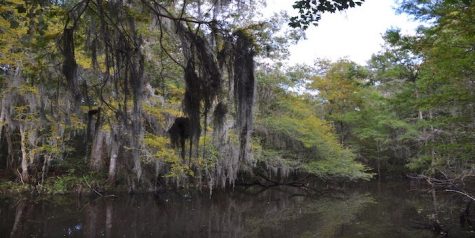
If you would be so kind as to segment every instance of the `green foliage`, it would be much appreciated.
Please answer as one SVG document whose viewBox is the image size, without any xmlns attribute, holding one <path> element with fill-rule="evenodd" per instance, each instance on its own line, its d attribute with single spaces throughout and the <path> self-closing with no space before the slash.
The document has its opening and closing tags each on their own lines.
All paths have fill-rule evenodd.
<svg viewBox="0 0 475 238">
<path fill-rule="evenodd" d="M 402 2 L 400 10 L 421 19 L 430 20 L 431 24 L 420 28 L 416 36 L 404 36 L 396 29 L 389 30 L 385 36 L 387 47 L 385 51 L 373 57 L 370 63 L 372 85 L 386 97 L 382 112 L 390 117 L 379 117 L 378 121 L 382 122 L 383 127 L 371 126 L 379 131 L 385 128 L 392 132 L 388 145 L 405 148 L 405 156 L 401 158 L 410 170 L 432 176 L 444 175 L 444 179 L 451 178 L 456 179 L 473 174 L 472 169 L 475 161 L 474 152 L 474 111 L 473 104 L 475 100 L 473 83 L 470 75 L 474 73 L 475 54 L 473 48 L 475 28 L 473 27 L 475 6 L 473 1 L 430 1 L 408 0 Z M 361 135 L 368 138 L 378 138 L 379 134 L 365 131 Z M 375 126 L 377 116 L 363 119 Z M 381 115 L 372 111 L 366 111 L 372 115 Z M 392 155 L 387 150 L 386 155 Z"/>
<path fill-rule="evenodd" d="M 360 6 L 365 0 L 319 0 L 318 2 L 315 0 L 296 0 L 293 6 L 294 9 L 298 10 L 298 16 L 291 17 L 289 25 L 295 28 L 300 28 L 307 29 L 310 24 L 317 25 L 319 20 L 321 19 L 321 14 L 328 12 L 335 13 L 336 11 L 340 11 L 358 6 Z"/>
<path fill-rule="evenodd" d="M 311 84 L 309 85 L 311 89 L 318 90 L 317 98 L 321 101 L 324 107 L 326 118 L 335 122 L 337 132 L 343 139 L 345 136 L 345 129 L 341 123 L 341 117 L 346 113 L 361 109 L 363 103 L 362 92 L 362 86 L 368 73 L 364 68 L 352 62 L 345 60 L 341 60 L 332 64 L 325 70 L 321 76 L 315 76 L 312 80 Z"/>
<path fill-rule="evenodd" d="M 261 137 L 263 142 L 264 150 L 263 157 L 273 157 L 278 159 L 281 163 L 321 177 L 344 177 L 352 179 L 362 178 L 367 179 L 371 177 L 364 165 L 354 161 L 354 154 L 349 150 L 339 144 L 332 126 L 326 121 L 318 117 L 313 109 L 315 104 L 313 100 L 304 98 L 306 96 L 295 96 L 275 86 L 272 93 L 274 94 L 272 101 L 260 102 L 260 113 L 258 117 L 257 123 L 263 132 Z"/>
<path fill-rule="evenodd" d="M 50 177 L 42 187 L 40 191 L 41 192 L 49 194 L 57 194 L 74 193 L 72 192 L 80 193 L 84 192 L 88 193 L 92 193 L 96 190 L 101 190 L 105 185 L 105 179 L 102 177 L 95 174 L 82 175 L 76 175 L 73 171 L 69 171 L 68 174 L 56 177 Z"/>
<path fill-rule="evenodd" d="M 360 109 L 356 111 L 346 113 L 343 118 L 344 120 L 352 125 L 353 130 L 358 137 L 364 140 L 373 140 L 382 142 L 389 139 L 391 132 L 399 130 L 401 132 L 395 140 L 403 140 L 407 138 L 412 138 L 418 135 L 414 127 L 403 120 L 400 120 L 395 113 L 390 111 L 390 103 L 388 99 L 384 97 L 377 91 L 373 89 L 366 89 L 362 91 L 364 103 Z"/>
<path fill-rule="evenodd" d="M 359 179 L 368 180 L 372 178 L 374 174 L 370 173 L 365 165 L 362 164 L 355 161 L 352 156 L 353 156 L 352 152 L 346 151 L 346 153 L 339 153 L 337 157 L 325 159 L 321 161 L 312 161 L 304 165 L 304 171 L 322 178 L 331 179 L 335 178 L 340 177 L 348 179 L 353 180 Z"/>
<path fill-rule="evenodd" d="M 11 181 L 5 181 L 1 180 L 0 183 L 0 194 L 15 194 L 22 193 L 30 191 L 31 188 L 30 185 Z"/>
<path fill-rule="evenodd" d="M 400 92 L 399 88 L 390 88 L 395 91 L 387 93 L 385 91 L 391 82 L 402 77 L 402 73 L 405 68 L 394 66 L 397 57 L 392 54 L 387 53 L 378 57 L 374 57 L 368 70 L 354 63 L 344 60 L 324 65 L 324 71 L 320 76 L 314 77 L 310 86 L 319 92 L 316 96 L 322 102 L 326 118 L 334 123 L 340 142 L 352 148 L 359 160 L 364 161 L 373 168 L 377 168 L 380 173 L 381 164 L 384 169 L 390 170 L 404 167 L 404 162 L 398 162 L 401 158 L 394 155 L 405 148 L 419 135 L 416 128 L 411 124 L 399 118 L 393 110 L 394 106 L 391 96 Z M 395 164 L 392 168 L 390 164 Z"/>
<path fill-rule="evenodd" d="M 203 156 L 196 159 L 199 166 L 203 168 L 211 168 L 215 166 L 220 158 L 220 155 L 217 147 L 212 143 L 212 139 L 210 136 L 206 137 L 202 136 L 201 138 L 200 136 L 199 146 L 201 153 Z"/>
</svg>

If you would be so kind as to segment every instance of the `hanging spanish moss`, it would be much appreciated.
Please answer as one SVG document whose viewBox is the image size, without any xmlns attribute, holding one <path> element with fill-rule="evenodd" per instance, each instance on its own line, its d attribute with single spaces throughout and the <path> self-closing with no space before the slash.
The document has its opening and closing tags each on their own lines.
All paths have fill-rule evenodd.
<svg viewBox="0 0 475 238">
<path fill-rule="evenodd" d="M 216 136 L 217 136 L 221 135 L 224 128 L 224 126 L 226 115 L 228 112 L 227 106 L 223 103 L 225 102 L 219 102 L 216 106 L 213 113 L 213 119 L 214 129 Z"/>
<path fill-rule="evenodd" d="M 74 29 L 65 28 L 63 33 L 62 42 L 62 51 L 64 59 L 62 67 L 62 71 L 66 79 L 67 85 L 70 91 L 72 92 L 75 102 L 80 102 L 81 96 L 79 89 L 79 85 L 77 81 L 77 70 L 78 66 L 75 59 L 74 33 Z"/>
<path fill-rule="evenodd" d="M 191 59 L 187 64 L 185 71 L 185 75 L 186 89 L 183 102 L 183 107 L 185 112 L 189 118 L 189 132 L 191 141 L 190 142 L 190 158 L 192 155 L 192 150 L 193 144 L 197 144 L 201 133 L 200 117 L 201 115 L 200 108 L 202 93 L 200 89 L 200 80 L 201 80 L 195 72 L 195 70 Z"/>
<path fill-rule="evenodd" d="M 68 159 L 86 158 L 79 163 L 100 175 L 107 175 L 110 185 L 126 182 L 130 191 L 158 186 L 147 184 L 159 177 L 182 184 L 188 184 L 198 181 L 196 185 L 203 186 L 201 179 L 208 180 L 207 187 L 226 186 L 234 183 L 242 165 L 249 162 L 249 137 L 252 126 L 252 104 L 254 100 L 253 45 L 246 35 L 239 32 L 234 34 L 222 24 L 219 16 L 209 21 L 205 18 L 194 20 L 192 12 L 182 7 L 183 16 L 174 15 L 173 4 L 145 1 L 133 2 L 94 0 L 81 2 L 68 9 L 68 21 L 59 27 L 62 31 L 54 46 L 60 48 L 59 57 L 52 54 L 47 65 L 59 65 L 59 68 L 43 68 L 43 76 L 33 75 L 23 76 L 19 70 L 0 83 L 8 89 L 1 95 L 0 108 L 0 151 L 8 155 L 7 163 L 15 163 L 12 167 L 20 180 L 32 183 L 40 178 L 42 183 L 48 176 L 49 162 L 55 160 L 68 165 Z M 165 77 L 170 81 L 183 78 L 185 92 L 181 82 L 174 84 L 177 89 L 168 95 Z M 148 22 L 148 18 L 135 18 L 139 14 L 149 14 L 156 13 L 156 23 Z M 227 0 L 221 0 L 214 3 L 218 8 L 235 2 Z M 155 88 L 160 79 L 162 93 Z M 211 134 L 212 138 L 207 138 L 207 130 Z M 213 14 L 229 14 L 217 11 Z M 188 155 L 188 164 L 183 163 Z M 145 33 L 147 28 L 152 34 Z M 159 93 L 161 98 L 155 98 Z"/>
<path fill-rule="evenodd" d="M 198 73 L 199 77 L 197 84 L 198 88 L 194 88 L 193 90 L 198 90 L 202 92 L 201 99 L 203 101 L 204 111 L 208 112 L 211 107 L 214 100 L 219 94 L 221 92 L 222 76 L 220 69 L 209 43 L 197 33 L 191 31 L 178 22 L 176 25 L 177 31 L 182 41 L 183 48 L 183 52 L 186 62 L 187 62 L 186 71 L 193 69 Z"/>
<path fill-rule="evenodd" d="M 236 37 L 234 61 L 234 97 L 236 109 L 236 123 L 240 138 L 240 159 L 245 161 L 248 157 L 250 148 L 249 147 L 249 139 L 252 128 L 252 124 L 253 120 L 252 116 L 254 101 L 255 84 L 254 71 L 254 59 L 253 61 L 254 54 L 252 41 L 242 30 L 235 33 Z"/>
<path fill-rule="evenodd" d="M 172 145 L 181 149 L 181 156 L 184 160 L 185 156 L 185 150 L 186 150 L 185 146 L 186 142 L 190 137 L 191 133 L 190 126 L 190 121 L 188 118 L 184 117 L 179 117 L 175 119 L 175 121 L 172 126 L 168 131 Z"/>
<path fill-rule="evenodd" d="M 237 177 L 238 172 L 242 169 L 243 162 L 249 162 L 250 154 L 250 146 L 249 139 L 252 128 L 252 119 L 255 85 L 254 72 L 254 57 L 253 43 L 249 36 L 240 31 L 232 35 L 224 34 L 220 40 L 209 41 L 198 28 L 193 30 L 189 26 L 175 21 L 175 28 L 171 30 L 177 34 L 181 42 L 181 48 L 184 58 L 184 76 L 186 88 L 183 103 L 183 110 L 189 121 L 189 138 L 190 142 L 189 157 L 198 156 L 198 145 L 200 137 L 203 132 L 202 121 L 207 128 L 208 112 L 214 107 L 212 118 L 213 126 L 213 146 L 218 150 L 218 158 L 213 167 L 204 168 L 209 188 L 233 184 Z M 185 141 L 188 135 L 183 128 L 178 125 L 181 120 L 177 119 L 168 132 L 171 140 L 175 147 L 181 147 L 181 156 L 184 157 Z M 227 104 L 234 105 L 235 115 L 234 120 L 227 121 L 226 116 L 230 113 Z M 216 54 L 212 52 L 211 42 L 221 42 L 220 51 Z M 204 159 L 206 159 L 206 134 L 204 135 L 202 153 Z M 233 140 L 231 135 L 237 132 L 238 138 L 237 142 Z M 230 98 L 225 98 L 226 94 Z"/>
<path fill-rule="evenodd" d="M 208 42 L 204 38 L 184 27 L 182 23 L 178 22 L 175 25 L 183 46 L 183 54 L 186 61 L 185 74 L 186 89 L 183 102 L 184 110 L 190 120 L 190 135 L 191 139 L 190 146 L 190 159 L 192 155 L 193 144 L 197 145 L 201 134 L 201 106 L 203 109 L 205 126 L 206 126 L 208 113 L 218 95 L 221 91 L 222 78 L 220 70 Z"/>
<path fill-rule="evenodd" d="M 143 172 L 140 157 L 140 152 L 143 146 L 144 131 L 142 113 L 142 106 L 144 90 L 144 56 L 140 49 L 142 41 L 136 30 L 135 22 L 131 17 L 128 22 L 132 32 L 133 42 L 129 44 L 132 46 L 131 52 L 131 56 L 128 63 L 130 68 L 130 86 L 132 89 L 133 108 L 132 112 L 131 131 L 132 136 L 131 141 L 132 153 L 132 157 L 134 165 L 134 171 L 138 180 L 140 180 Z"/>
</svg>

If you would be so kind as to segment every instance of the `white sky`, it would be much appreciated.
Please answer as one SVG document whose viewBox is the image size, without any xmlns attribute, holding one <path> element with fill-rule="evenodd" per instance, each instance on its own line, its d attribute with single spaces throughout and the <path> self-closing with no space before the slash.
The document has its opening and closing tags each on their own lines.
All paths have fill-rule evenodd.
<svg viewBox="0 0 475 238">
<path fill-rule="evenodd" d="M 303 40 L 290 48 L 290 64 L 304 63 L 311 64 L 318 58 L 323 58 L 333 60 L 337 60 L 341 58 L 347 58 L 363 65 L 370 59 L 371 55 L 381 50 L 384 42 L 382 36 L 386 30 L 392 27 L 400 28 L 403 33 L 413 34 L 416 28 L 420 23 L 414 22 L 406 15 L 396 15 L 394 8 L 396 5 L 394 0 L 366 0 L 361 6 L 341 12 L 332 14 L 324 14 L 317 27 L 311 26 L 306 30 L 307 40 Z M 293 17 L 292 10 L 292 5 L 295 0 L 267 0 L 266 16 L 270 12 L 278 12 L 284 10 L 289 10 L 289 14 Z"/>
</svg>

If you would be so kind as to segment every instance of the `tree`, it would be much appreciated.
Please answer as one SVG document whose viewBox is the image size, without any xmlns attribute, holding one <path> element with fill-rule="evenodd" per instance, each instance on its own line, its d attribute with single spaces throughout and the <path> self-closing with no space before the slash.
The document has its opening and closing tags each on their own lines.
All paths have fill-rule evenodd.
<svg viewBox="0 0 475 238">
<path fill-rule="evenodd" d="M 417 87 L 421 89 L 421 96 L 418 101 L 418 106 L 422 109 L 425 123 L 421 123 L 422 136 L 425 141 L 422 155 L 412 163 L 413 168 L 425 169 L 426 173 L 431 175 L 454 179 L 461 179 L 471 174 L 470 169 L 473 159 L 473 149 L 471 145 L 474 139 L 471 135 L 473 130 L 471 126 L 474 119 L 473 108 L 473 85 L 471 75 L 474 70 L 473 65 L 474 60 L 473 47 L 475 28 L 471 27 L 474 21 L 473 14 L 475 7 L 473 1 L 446 1 L 438 3 L 423 3 L 416 1 L 404 1 L 401 9 L 411 13 L 418 17 L 433 20 L 434 25 L 421 29 L 421 38 L 414 45 L 415 51 L 423 55 L 424 61 L 421 66 Z"/>
<path fill-rule="evenodd" d="M 275 172 L 267 171 L 268 177 L 276 177 L 284 180 L 296 174 L 303 173 L 323 178 L 336 177 L 351 179 L 367 179 L 371 176 L 363 165 L 354 160 L 355 156 L 351 151 L 338 142 L 333 128 L 329 122 L 321 118 L 314 109 L 319 102 L 304 94 L 299 95 L 288 90 L 288 86 L 293 84 L 292 76 L 295 76 L 297 72 L 290 71 L 286 74 L 281 73 L 277 70 L 273 74 L 259 75 L 258 92 L 258 109 L 256 130 L 257 142 L 261 150 L 257 155 L 258 161 L 262 165 L 258 167 L 271 167 Z"/>
<path fill-rule="evenodd" d="M 290 22 L 289 24 L 291 27 L 307 29 L 310 24 L 317 25 L 319 20 L 321 19 L 321 14 L 328 12 L 332 13 L 359 6 L 365 1 L 363 0 L 317 0 L 300 0 L 296 0 L 293 6 L 294 9 L 298 10 L 299 15 L 290 18 Z"/>
<path fill-rule="evenodd" d="M 352 62 L 344 60 L 341 60 L 332 64 L 323 75 L 314 77 L 312 82 L 310 88 L 319 91 L 317 96 L 321 101 L 324 106 L 326 118 L 334 123 L 336 131 L 342 144 L 346 143 L 350 132 L 348 127 L 342 120 L 343 114 L 357 110 L 361 107 L 362 101 L 360 92 L 361 88 L 360 86 L 365 79 L 367 73 L 363 67 L 359 66 Z"/>
</svg>

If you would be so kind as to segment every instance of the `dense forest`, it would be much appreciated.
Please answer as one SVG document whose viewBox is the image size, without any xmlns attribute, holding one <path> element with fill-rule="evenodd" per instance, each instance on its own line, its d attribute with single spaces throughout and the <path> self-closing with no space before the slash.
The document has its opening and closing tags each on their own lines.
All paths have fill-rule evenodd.
<svg viewBox="0 0 475 238">
<path fill-rule="evenodd" d="M 286 185 L 301 187 L 316 187 L 323 181 L 349 181 L 388 178 L 411 178 L 425 181 L 434 186 L 459 187 L 475 175 L 475 2 L 470 0 L 435 1 L 417 0 L 400 1 L 399 10 L 425 22 L 414 35 L 404 35 L 397 29 L 389 29 L 384 36 L 385 47 L 364 66 L 344 59 L 338 61 L 320 60 L 313 65 L 286 66 L 288 47 L 304 37 L 306 28 L 316 26 L 323 14 L 360 6 L 364 1 L 343 0 L 294 1 L 299 15 L 276 14 L 265 18 L 259 13 L 266 3 L 262 1 L 198 0 L 170 1 L 124 1 L 82 0 L 52 1 L 0 0 L 0 186 L 2 191 L 34 191 L 42 193 L 125 191 L 154 191 L 170 188 L 212 189 L 255 184 L 263 186 Z"/>
</svg>

